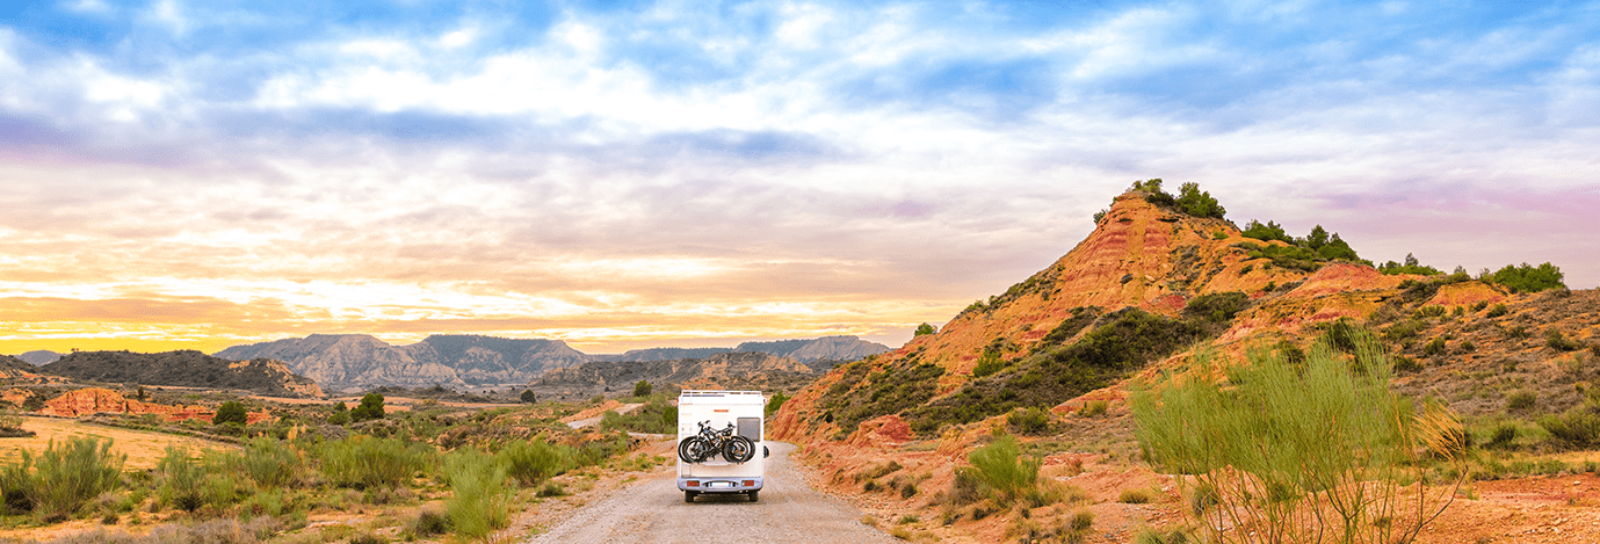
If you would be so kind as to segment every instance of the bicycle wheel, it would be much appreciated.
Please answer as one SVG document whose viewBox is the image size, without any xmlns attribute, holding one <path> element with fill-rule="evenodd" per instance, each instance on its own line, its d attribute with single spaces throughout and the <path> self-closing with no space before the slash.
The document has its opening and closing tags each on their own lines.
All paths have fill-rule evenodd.
<svg viewBox="0 0 1600 544">
<path fill-rule="evenodd" d="M 748 461 L 753 458 L 754 452 L 754 443 L 746 437 L 734 435 L 724 443 L 722 453 L 723 457 L 728 461 L 734 463 L 743 463 Z"/>
<path fill-rule="evenodd" d="M 680 457 L 684 462 L 691 463 L 699 463 L 709 454 L 706 443 L 698 436 L 691 436 L 681 441 L 678 447 L 678 452 Z"/>
</svg>

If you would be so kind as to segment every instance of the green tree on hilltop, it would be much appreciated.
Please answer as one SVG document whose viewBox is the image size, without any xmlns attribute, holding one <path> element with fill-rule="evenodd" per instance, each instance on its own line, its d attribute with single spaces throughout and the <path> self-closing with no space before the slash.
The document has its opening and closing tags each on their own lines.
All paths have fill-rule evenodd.
<svg viewBox="0 0 1600 544">
<path fill-rule="evenodd" d="M 929 323 L 922 323 L 914 330 L 914 337 L 933 334 L 937 334 L 937 329 Z"/>
</svg>

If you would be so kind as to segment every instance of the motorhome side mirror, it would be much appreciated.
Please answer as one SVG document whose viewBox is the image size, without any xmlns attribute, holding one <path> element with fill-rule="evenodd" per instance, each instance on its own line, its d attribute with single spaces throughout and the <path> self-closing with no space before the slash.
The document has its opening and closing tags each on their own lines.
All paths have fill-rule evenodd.
<svg viewBox="0 0 1600 544">
<path fill-rule="evenodd" d="M 770 450 L 765 446 L 763 446 L 763 458 L 770 457 Z"/>
</svg>

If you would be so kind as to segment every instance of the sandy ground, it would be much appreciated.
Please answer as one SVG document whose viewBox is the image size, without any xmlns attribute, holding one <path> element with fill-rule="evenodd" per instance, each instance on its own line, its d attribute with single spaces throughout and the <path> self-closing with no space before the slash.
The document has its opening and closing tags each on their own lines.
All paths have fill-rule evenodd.
<svg viewBox="0 0 1600 544">
<path fill-rule="evenodd" d="M 138 470 L 153 468 L 164 454 L 167 446 L 175 445 L 195 451 L 237 448 L 232 445 L 190 437 L 155 432 L 124 429 L 82 423 L 77 420 L 24 416 L 23 428 L 35 432 L 37 436 L 22 438 L 0 438 L 0 463 L 11 463 L 20 458 L 20 452 L 25 450 L 37 453 L 47 448 L 50 442 L 63 443 L 78 437 L 92 437 L 111 440 L 113 452 L 128 455 L 125 469 Z"/>
</svg>

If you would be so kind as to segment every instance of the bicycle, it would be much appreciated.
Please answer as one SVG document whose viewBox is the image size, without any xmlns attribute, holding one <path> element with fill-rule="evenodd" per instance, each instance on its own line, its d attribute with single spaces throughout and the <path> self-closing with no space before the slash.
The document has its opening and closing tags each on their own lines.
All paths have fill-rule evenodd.
<svg viewBox="0 0 1600 544">
<path fill-rule="evenodd" d="M 745 437 L 733 434 L 734 426 L 731 422 L 723 430 L 715 430 L 710 427 L 710 420 L 699 422 L 699 431 L 696 435 L 685 438 L 679 444 L 678 450 L 681 460 L 690 463 L 702 463 L 714 455 L 720 454 L 724 460 L 734 463 L 743 463 L 749 461 L 754 456 L 754 442 Z"/>
</svg>

